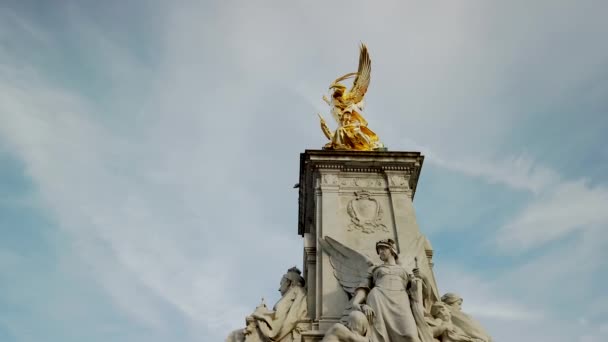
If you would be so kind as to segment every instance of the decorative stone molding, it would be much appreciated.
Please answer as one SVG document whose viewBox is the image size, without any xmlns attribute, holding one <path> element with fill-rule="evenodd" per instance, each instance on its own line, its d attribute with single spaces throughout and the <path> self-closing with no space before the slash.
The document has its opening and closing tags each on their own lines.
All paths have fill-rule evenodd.
<svg viewBox="0 0 608 342">
<path fill-rule="evenodd" d="M 414 174 L 419 171 L 419 167 L 403 166 L 377 166 L 373 165 L 367 166 L 352 166 L 341 164 L 320 163 L 313 166 L 314 169 L 321 170 L 337 170 L 347 172 L 374 173 L 381 173 L 384 171 L 398 171 L 403 172 L 407 174 Z"/>
<path fill-rule="evenodd" d="M 351 177 L 345 178 L 340 179 L 340 186 L 347 187 L 372 188 L 382 188 L 386 187 L 386 183 L 384 179 L 378 178 L 358 178 Z"/>
<path fill-rule="evenodd" d="M 339 178 L 337 174 L 322 174 L 321 179 L 321 184 L 324 185 L 338 186 L 339 184 Z"/>
<path fill-rule="evenodd" d="M 355 192 L 356 197 L 350 201 L 347 207 L 347 213 L 351 218 L 351 222 L 348 226 L 348 231 L 358 230 L 364 233 L 373 233 L 380 230 L 387 232 L 390 230 L 382 223 L 382 208 L 376 199 L 372 198 L 370 192 L 363 190 Z"/>
<path fill-rule="evenodd" d="M 315 264 L 316 262 L 316 247 L 306 247 L 304 248 L 305 256 L 305 262 L 308 264 Z"/>
<path fill-rule="evenodd" d="M 401 187 L 405 187 L 409 188 L 409 184 L 408 179 L 405 174 L 387 174 L 388 182 L 390 186 Z"/>
</svg>

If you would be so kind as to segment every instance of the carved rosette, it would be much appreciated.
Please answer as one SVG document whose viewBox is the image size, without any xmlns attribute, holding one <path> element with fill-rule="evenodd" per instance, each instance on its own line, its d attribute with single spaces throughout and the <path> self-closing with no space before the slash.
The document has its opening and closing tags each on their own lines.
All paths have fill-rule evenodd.
<svg viewBox="0 0 608 342">
<path fill-rule="evenodd" d="M 351 222 L 348 226 L 348 231 L 357 230 L 368 234 L 380 231 L 388 232 L 388 228 L 382 223 L 382 214 L 383 212 L 381 206 L 376 199 L 372 198 L 370 192 L 364 190 L 355 192 L 356 197 L 349 202 L 347 208 L 347 213 L 351 218 Z"/>
</svg>

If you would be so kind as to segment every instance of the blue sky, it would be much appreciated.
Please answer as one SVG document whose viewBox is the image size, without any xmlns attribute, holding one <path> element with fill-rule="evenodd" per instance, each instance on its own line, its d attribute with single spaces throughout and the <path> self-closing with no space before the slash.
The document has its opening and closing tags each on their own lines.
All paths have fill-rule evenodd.
<svg viewBox="0 0 608 342">
<path fill-rule="evenodd" d="M 221 341 L 230 330 L 240 327 L 263 295 L 270 303 L 278 299 L 278 282 L 285 269 L 302 263 L 302 240 L 297 234 L 297 192 L 291 188 L 298 178 L 299 153 L 325 144 L 315 112 L 328 113 L 321 97 L 334 77 L 355 69 L 359 41 L 368 44 L 372 60 L 372 81 L 365 112 L 371 127 L 391 150 L 420 151 L 426 156 L 415 200 L 418 223 L 435 248 L 436 277 L 441 292 L 454 291 L 464 296 L 464 310 L 480 319 L 497 341 L 604 341 L 608 339 L 608 297 L 605 291 L 608 251 L 608 51 L 605 1 L 390 1 L 382 3 L 351 1 L 163 2 L 159 1 L 0 1 L 0 324 L 0 341 Z"/>
</svg>

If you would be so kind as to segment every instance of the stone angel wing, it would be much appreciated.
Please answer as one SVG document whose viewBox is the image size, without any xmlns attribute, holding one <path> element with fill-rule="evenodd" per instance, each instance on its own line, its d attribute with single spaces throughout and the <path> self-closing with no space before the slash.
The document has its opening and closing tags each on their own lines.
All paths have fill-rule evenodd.
<svg viewBox="0 0 608 342">
<path fill-rule="evenodd" d="M 330 237 L 326 235 L 323 239 L 319 239 L 319 243 L 324 251 L 329 255 L 331 264 L 333 268 L 335 276 L 343 288 L 349 294 L 349 298 L 353 296 L 357 288 L 367 277 L 368 268 L 374 265 L 372 261 L 366 256 L 344 245 Z"/>
<path fill-rule="evenodd" d="M 347 102 L 352 102 L 352 104 L 356 104 L 362 101 L 366 93 L 370 83 L 371 69 L 371 60 L 367 48 L 365 44 L 361 44 L 359 61 L 358 70 L 352 87 L 350 91 L 346 94 Z"/>
</svg>

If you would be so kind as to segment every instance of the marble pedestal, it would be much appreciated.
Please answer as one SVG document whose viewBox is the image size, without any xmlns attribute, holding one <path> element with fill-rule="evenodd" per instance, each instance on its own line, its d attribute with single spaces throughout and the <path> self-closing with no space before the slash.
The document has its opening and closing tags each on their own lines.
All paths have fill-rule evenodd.
<svg viewBox="0 0 608 342">
<path fill-rule="evenodd" d="M 375 244 L 379 239 L 391 238 L 396 241 L 403 264 L 410 269 L 414 267 L 414 256 L 418 261 L 418 267 L 429 276 L 436 295 L 437 290 L 432 268 L 432 249 L 427 239 L 421 233 L 416 222 L 413 200 L 424 157 L 418 152 L 375 152 L 308 150 L 301 154 L 299 190 L 299 219 L 298 232 L 304 239 L 304 275 L 307 285 L 309 322 L 303 323 L 302 341 L 320 341 L 328 328 L 340 320 L 349 299 L 335 277 L 327 254 L 321 250 L 318 240 L 328 236 L 380 263 L 375 250 Z"/>
</svg>

